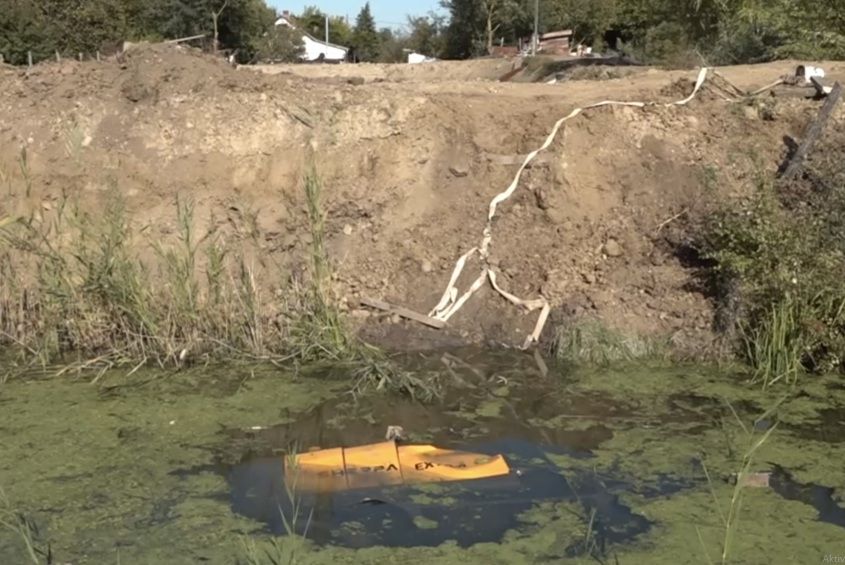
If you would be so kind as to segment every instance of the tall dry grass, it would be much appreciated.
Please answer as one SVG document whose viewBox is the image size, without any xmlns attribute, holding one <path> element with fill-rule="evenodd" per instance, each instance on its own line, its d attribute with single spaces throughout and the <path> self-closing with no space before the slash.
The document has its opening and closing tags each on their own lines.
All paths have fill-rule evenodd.
<svg viewBox="0 0 845 565">
<path fill-rule="evenodd" d="M 390 389 L 428 400 L 439 392 L 431 380 L 400 371 L 382 351 L 360 341 L 348 328 L 332 286 L 332 268 L 325 246 L 325 213 L 320 179 L 313 167 L 304 180 L 311 239 L 310 276 L 292 280 L 279 270 L 246 258 L 262 254 L 255 236 L 225 238 L 214 228 L 199 232 L 192 202 L 178 199 L 174 203 L 174 235 L 159 238 L 134 225 L 118 188 L 112 187 L 99 210 L 85 210 L 66 197 L 50 214 L 0 220 L 0 342 L 15 350 L 19 373 L 37 367 L 58 367 L 57 372 L 92 370 L 98 375 L 114 367 L 140 368 L 146 365 L 177 367 L 192 363 L 237 359 L 314 365 L 326 364 L 352 382 L 353 393 Z"/>
<path fill-rule="evenodd" d="M 238 354 L 251 358 L 270 359 L 291 355 L 286 324 L 279 323 L 280 311 L 268 302 L 256 281 L 255 267 L 212 231 L 197 235 L 191 203 L 176 200 L 175 211 L 177 234 L 173 241 L 154 240 L 134 230 L 119 192 L 115 189 L 109 192 L 102 209 L 91 213 L 65 199 L 48 220 L 31 217 L 7 221 L 0 228 L 0 335 L 28 361 L 46 365 L 61 363 L 77 368 L 100 368 L 120 365 L 154 363 L 164 366 Z M 152 248 L 155 260 L 143 263 L 137 249 Z"/>
</svg>

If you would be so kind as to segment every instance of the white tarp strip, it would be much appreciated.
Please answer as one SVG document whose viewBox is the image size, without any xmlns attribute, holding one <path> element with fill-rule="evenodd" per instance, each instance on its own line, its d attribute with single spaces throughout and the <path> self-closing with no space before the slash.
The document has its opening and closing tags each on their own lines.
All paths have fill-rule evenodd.
<svg viewBox="0 0 845 565">
<path fill-rule="evenodd" d="M 440 314 L 449 308 L 450 304 L 454 303 L 457 297 L 457 291 L 455 285 L 462 272 L 467 260 L 479 249 L 473 248 L 461 257 L 457 262 L 447 287 L 438 305 L 437 305 L 428 316 L 440 319 Z"/>
</svg>

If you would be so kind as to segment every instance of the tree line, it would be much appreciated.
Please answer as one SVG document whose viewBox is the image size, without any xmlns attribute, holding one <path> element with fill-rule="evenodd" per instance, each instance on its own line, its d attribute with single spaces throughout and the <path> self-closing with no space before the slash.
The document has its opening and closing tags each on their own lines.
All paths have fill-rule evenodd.
<svg viewBox="0 0 845 565">
<path fill-rule="evenodd" d="M 123 41 L 157 41 L 205 35 L 205 48 L 233 53 L 240 62 L 252 62 L 265 59 L 280 60 L 295 60 L 301 53 L 301 34 L 274 25 L 279 14 L 263 0 L 0 0 L 0 53 L 9 64 L 25 64 L 30 54 L 35 62 L 55 57 L 75 57 L 80 53 L 90 56 L 96 52 L 108 53 L 116 50 Z M 368 3 L 362 10 L 354 27 L 349 26 L 343 18 L 331 17 L 332 41 L 355 47 L 362 60 L 378 60 L 381 45 L 386 42 L 384 33 L 377 33 Z M 304 9 L 300 17 L 304 30 L 319 38 L 323 36 L 324 14 L 314 7 Z"/>
<path fill-rule="evenodd" d="M 592 0 L 539 0 L 540 32 L 572 28 L 576 42 L 592 45 L 596 52 L 611 49 L 631 55 L 645 62 L 676 65 L 750 63 L 786 57 L 816 59 L 845 57 L 845 0 Z M 297 18 L 299 33 L 273 24 L 279 15 L 262 0 L 0 0 L 0 53 L 12 64 L 24 64 L 30 51 L 35 60 L 107 50 L 106 46 L 126 40 L 158 40 L 207 34 L 207 46 L 233 53 L 240 62 L 296 60 L 301 54 L 301 31 L 323 39 L 326 14 L 316 7 L 307 7 Z M 441 0 L 441 12 L 409 17 L 402 30 L 377 27 L 367 2 L 352 23 L 341 17 L 329 16 L 330 42 L 350 47 L 355 61 L 402 62 L 410 51 L 441 58 L 458 59 L 486 55 L 497 44 L 514 45 L 533 34 L 535 0 Z"/>
<path fill-rule="evenodd" d="M 625 51 L 648 63 L 692 63 L 725 64 L 757 62 L 786 57 L 807 58 L 845 58 L 845 0 L 648 0 L 539 0 L 540 32 L 572 28 L 575 41 L 590 45 L 599 51 L 610 49 Z M 440 3 L 449 15 L 441 56 L 451 58 L 464 58 L 486 53 L 494 43 L 501 41 L 512 44 L 533 34 L 535 0 L 445 0 Z"/>
<path fill-rule="evenodd" d="M 408 18 L 403 31 L 382 30 L 368 36 L 368 60 L 401 61 L 409 50 L 437 58 L 461 59 L 489 54 L 495 45 L 517 45 L 533 36 L 535 8 L 539 8 L 539 33 L 571 28 L 575 42 L 591 46 L 598 52 L 611 50 L 631 56 L 643 62 L 676 66 L 751 63 L 791 57 L 805 59 L 845 59 L 845 0 L 648 0 L 499 0 L 441 0 L 441 12 Z M 362 24 L 359 16 L 356 29 Z"/>
<path fill-rule="evenodd" d="M 43 60 L 58 53 L 62 56 L 75 57 L 77 53 L 91 54 L 98 51 L 108 51 L 125 40 L 133 41 L 146 40 L 156 41 L 205 34 L 213 41 L 214 29 L 217 28 L 217 47 L 242 50 L 246 56 L 257 48 L 259 38 L 273 25 L 275 14 L 262 0 L 0 0 L 0 52 L 13 64 L 23 64 L 31 51 L 35 60 Z"/>
</svg>

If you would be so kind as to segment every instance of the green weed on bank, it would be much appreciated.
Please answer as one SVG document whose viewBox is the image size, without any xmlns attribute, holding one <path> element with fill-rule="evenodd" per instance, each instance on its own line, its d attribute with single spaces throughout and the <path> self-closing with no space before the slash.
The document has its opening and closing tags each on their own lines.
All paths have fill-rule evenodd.
<svg viewBox="0 0 845 565">
<path fill-rule="evenodd" d="M 773 185 L 763 182 L 750 198 L 734 203 L 715 214 L 704 225 L 700 234 L 700 246 L 704 257 L 715 264 L 709 275 L 718 295 L 730 294 L 731 325 L 738 330 L 740 355 L 750 364 L 756 381 L 767 387 L 779 382 L 794 385 L 804 372 L 828 372 L 842 368 L 842 361 L 845 357 L 845 289 L 841 282 L 845 273 L 845 259 L 837 225 L 845 208 L 835 204 L 836 199 L 785 206 Z"/>
<path fill-rule="evenodd" d="M 557 361 L 574 365 L 581 365 L 607 367 L 614 364 L 641 361 L 666 359 L 669 345 L 658 340 L 637 336 L 629 336 L 613 330 L 595 321 L 556 327 L 552 347 L 553 356 Z"/>
</svg>

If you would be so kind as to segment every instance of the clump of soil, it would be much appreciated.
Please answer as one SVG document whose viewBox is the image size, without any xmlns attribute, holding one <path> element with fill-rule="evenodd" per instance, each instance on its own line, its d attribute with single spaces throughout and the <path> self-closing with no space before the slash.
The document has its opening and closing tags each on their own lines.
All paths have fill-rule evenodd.
<svg viewBox="0 0 845 565">
<path fill-rule="evenodd" d="M 510 69 L 513 63 L 432 63 L 417 71 L 398 66 L 303 67 L 275 74 L 239 68 L 189 49 L 166 46 L 142 46 L 103 62 L 44 64 L 30 70 L 1 70 L 0 178 L 9 197 L 0 201 L 0 215 L 43 215 L 67 195 L 86 206 L 96 206 L 105 191 L 115 186 L 124 194 L 134 222 L 154 241 L 175 232 L 175 197 L 194 201 L 197 231 L 230 240 L 249 239 L 258 246 L 257 259 L 290 275 L 306 270 L 310 239 L 302 179 L 312 162 L 324 182 L 328 250 L 335 269 L 335 285 L 355 321 L 376 336 L 402 336 L 395 345 L 419 344 L 417 336 L 520 345 L 535 322 L 485 285 L 449 322 L 447 330 L 430 332 L 358 306 L 361 297 L 380 298 L 427 314 L 439 301 L 458 257 L 480 243 L 489 202 L 510 184 L 525 155 L 541 145 L 555 121 L 577 107 L 608 99 L 645 101 L 686 98 L 692 90 L 695 73 L 642 71 L 615 82 L 578 81 L 560 85 L 495 83 L 489 79 Z M 503 288 L 528 300 L 542 295 L 551 302 L 562 324 L 587 316 L 623 332 L 674 337 L 679 343 L 704 343 L 710 337 L 714 311 L 710 299 L 692 286 L 693 269 L 677 257 L 666 237 L 685 219 L 746 190 L 752 175 L 782 159 L 784 135 L 797 136 L 818 103 L 798 100 L 778 109 L 777 120 L 764 120 L 739 110 L 721 94 L 706 89 L 693 105 L 674 108 L 601 108 L 569 121 L 549 148 L 530 165 L 512 198 L 501 204 L 494 224 L 491 263 Z M 742 87 L 762 84 L 782 74 L 781 64 L 725 70 Z M 470 265 L 462 289 L 477 276 L 480 265 Z M 26 148 L 26 175 L 20 167 L 21 149 Z M 840 68 L 826 65 L 833 76 Z"/>
</svg>

